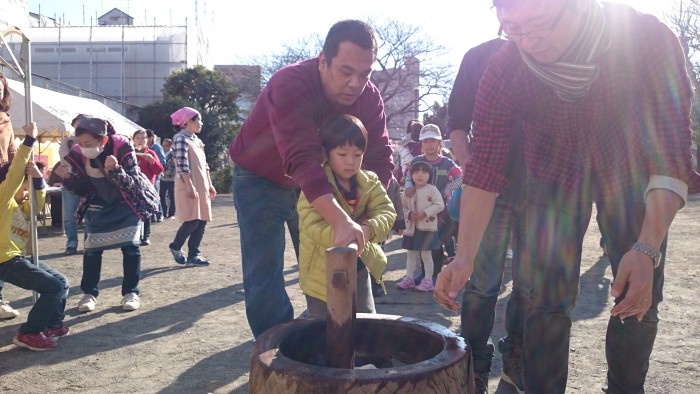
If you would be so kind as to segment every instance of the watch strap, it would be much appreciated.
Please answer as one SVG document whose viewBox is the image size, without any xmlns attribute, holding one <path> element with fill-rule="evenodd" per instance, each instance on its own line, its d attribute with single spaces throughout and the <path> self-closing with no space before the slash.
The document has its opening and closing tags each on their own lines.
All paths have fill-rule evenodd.
<svg viewBox="0 0 700 394">
<path fill-rule="evenodd" d="M 659 250 L 641 242 L 637 242 L 632 245 L 631 249 L 637 250 L 647 255 L 652 259 L 654 268 L 656 268 L 659 266 L 662 254 Z"/>
</svg>

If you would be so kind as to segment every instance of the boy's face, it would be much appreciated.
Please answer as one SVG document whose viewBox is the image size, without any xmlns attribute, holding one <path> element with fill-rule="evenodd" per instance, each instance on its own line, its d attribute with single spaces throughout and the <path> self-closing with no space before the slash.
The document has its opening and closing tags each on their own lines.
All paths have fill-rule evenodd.
<svg viewBox="0 0 700 394">
<path fill-rule="evenodd" d="M 164 142 L 162 146 L 165 152 L 171 151 L 170 150 L 172 146 L 172 143 L 170 142 Z"/>
<path fill-rule="evenodd" d="M 441 147 L 441 141 L 433 138 L 429 138 L 421 141 L 421 148 L 424 154 L 430 158 L 434 158 L 434 157 L 439 155 Z"/>
<path fill-rule="evenodd" d="M 28 187 L 28 180 L 24 180 L 21 187 L 14 197 L 16 202 L 19 204 L 23 203 L 25 201 L 29 198 Z"/>
<path fill-rule="evenodd" d="M 430 173 L 426 171 L 422 168 L 420 167 L 418 168 L 412 172 L 412 176 L 413 182 L 415 186 L 423 186 L 427 184 L 429 180 L 430 174 Z"/>
<path fill-rule="evenodd" d="M 347 181 L 357 174 L 361 168 L 363 156 L 363 151 L 355 145 L 345 145 L 333 149 L 329 152 L 328 163 L 337 178 L 342 181 Z"/>
</svg>

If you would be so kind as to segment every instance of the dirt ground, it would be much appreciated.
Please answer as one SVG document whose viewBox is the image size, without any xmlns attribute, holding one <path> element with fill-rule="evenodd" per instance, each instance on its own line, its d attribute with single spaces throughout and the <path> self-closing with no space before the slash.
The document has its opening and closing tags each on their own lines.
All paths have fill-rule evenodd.
<svg viewBox="0 0 700 394">
<path fill-rule="evenodd" d="M 3 296 L 22 313 L 18 319 L 0 321 L 0 392 L 17 393 L 230 393 L 248 392 L 249 357 L 252 347 L 252 338 L 245 316 L 239 245 L 239 231 L 230 195 L 220 195 L 214 202 L 215 221 L 209 224 L 202 246 L 203 253 L 213 262 L 208 268 L 182 268 L 173 262 L 167 247 L 179 225 L 174 219 L 152 225 L 152 245 L 142 248 L 141 310 L 124 313 L 120 307 L 121 253 L 113 250 L 105 253 L 97 310 L 86 314 L 78 313 L 76 305 L 81 295 L 79 287 L 83 255 L 64 256 L 65 239 L 59 229 L 40 232 L 40 255 L 43 260 L 67 275 L 71 283 L 65 321 L 72 334 L 61 340 L 56 351 L 37 353 L 16 347 L 10 342 L 18 327 L 25 319 L 31 305 L 31 293 L 7 284 Z M 700 284 L 700 254 L 698 250 L 700 230 L 700 198 L 694 197 L 678 215 L 671 230 L 666 271 L 665 300 L 661 305 L 662 318 L 646 386 L 648 393 L 696 393 L 700 382 L 700 311 L 697 301 Z M 594 220 L 587 235 L 582 266 L 580 294 L 575 312 L 572 333 L 568 393 L 599 393 L 605 377 L 604 333 L 610 307 L 609 287 L 611 275 L 608 262 L 598 246 L 598 230 Z M 377 299 L 378 313 L 412 316 L 432 321 L 458 331 L 460 318 L 434 304 L 429 294 L 396 291 L 394 285 L 405 273 L 405 252 L 400 249 L 400 240 L 394 237 L 388 244 L 389 265 L 385 277 L 389 294 Z M 304 309 L 293 253 L 290 246 L 287 253 L 285 276 L 288 291 L 298 316 Z M 508 272 L 498 305 L 497 320 L 492 337 L 495 343 L 503 334 L 503 309 L 510 292 L 510 276 Z M 509 386 L 499 381 L 501 359 L 496 356 L 489 386 L 498 393 L 511 393 Z"/>
</svg>

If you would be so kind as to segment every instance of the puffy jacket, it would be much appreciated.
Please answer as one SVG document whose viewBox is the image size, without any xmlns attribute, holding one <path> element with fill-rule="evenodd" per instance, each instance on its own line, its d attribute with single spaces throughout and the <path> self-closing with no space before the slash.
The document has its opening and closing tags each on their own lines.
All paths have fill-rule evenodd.
<svg viewBox="0 0 700 394">
<path fill-rule="evenodd" d="M 404 192 L 401 197 L 404 214 L 406 221 L 406 228 L 403 234 L 409 236 L 413 236 L 416 228 L 423 231 L 438 231 L 438 214 L 445 209 L 445 204 L 439 190 L 431 184 L 427 184 L 421 188 L 415 187 L 415 194 L 411 197 L 407 197 Z M 425 211 L 426 217 L 417 222 L 410 220 L 410 213 Z"/>
<path fill-rule="evenodd" d="M 372 237 L 364 246 L 363 253 L 359 256 L 377 283 L 381 283 L 381 276 L 387 264 L 387 258 L 378 243 L 384 241 L 391 230 L 396 217 L 392 202 L 375 174 L 368 171 L 360 171 L 357 175 L 358 189 L 360 197 L 355 212 L 352 213 L 349 205 L 343 198 L 335 183 L 334 177 L 330 168 L 324 164 L 324 169 L 332 187 L 333 194 L 343 210 L 357 223 L 371 227 L 373 233 Z M 326 301 L 326 275 L 325 252 L 327 248 L 333 247 L 333 238 L 332 227 L 314 208 L 302 192 L 297 205 L 299 215 L 300 235 L 299 278 L 301 290 L 309 296 Z"/>
</svg>

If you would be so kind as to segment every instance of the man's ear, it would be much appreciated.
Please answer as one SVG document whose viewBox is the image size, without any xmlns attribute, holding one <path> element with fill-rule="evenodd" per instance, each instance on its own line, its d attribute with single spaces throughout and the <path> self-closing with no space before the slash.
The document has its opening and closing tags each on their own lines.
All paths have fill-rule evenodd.
<svg viewBox="0 0 700 394">
<path fill-rule="evenodd" d="M 319 71 L 323 72 L 324 71 L 326 70 L 327 66 L 326 60 L 326 56 L 324 51 L 321 51 L 319 55 Z"/>
<path fill-rule="evenodd" d="M 328 156 L 325 150 L 326 149 L 322 149 L 322 164 L 328 162 Z"/>
</svg>

